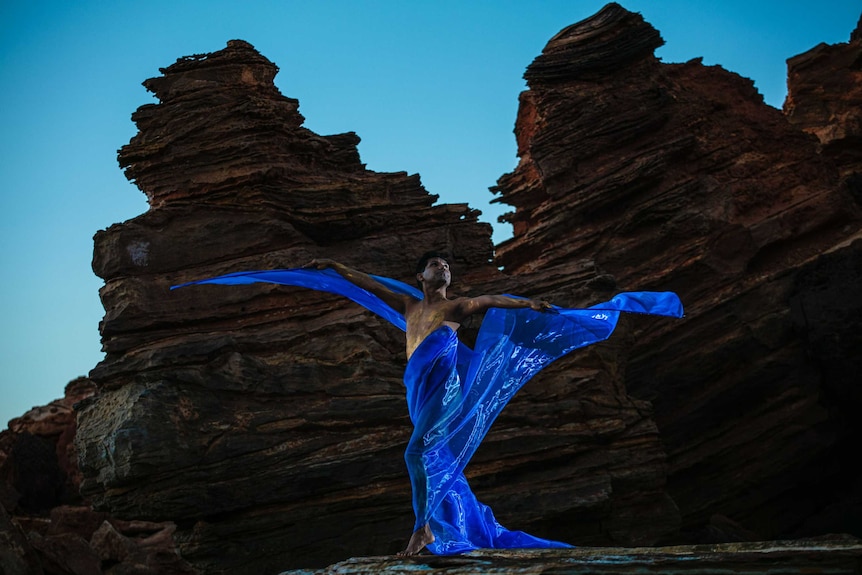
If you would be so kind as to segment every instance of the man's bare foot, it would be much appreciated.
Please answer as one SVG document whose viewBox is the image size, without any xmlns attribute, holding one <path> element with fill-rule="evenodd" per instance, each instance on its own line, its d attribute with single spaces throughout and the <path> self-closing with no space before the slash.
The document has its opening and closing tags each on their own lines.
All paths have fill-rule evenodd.
<svg viewBox="0 0 862 575">
<path fill-rule="evenodd" d="M 396 554 L 399 556 L 409 556 L 416 555 L 429 544 L 433 542 L 435 538 L 428 524 L 425 524 L 424 526 L 416 530 L 412 535 L 405 550 Z"/>
</svg>

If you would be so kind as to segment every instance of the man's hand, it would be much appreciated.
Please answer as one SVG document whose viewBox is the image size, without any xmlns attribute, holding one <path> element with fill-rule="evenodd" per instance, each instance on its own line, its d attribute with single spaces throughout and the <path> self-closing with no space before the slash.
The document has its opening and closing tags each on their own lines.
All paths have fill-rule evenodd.
<svg viewBox="0 0 862 575">
<path fill-rule="evenodd" d="M 314 259 L 310 262 L 301 267 L 304 269 L 316 269 L 321 270 L 329 268 L 334 268 L 338 264 L 334 260 L 322 258 L 320 259 Z"/>
<path fill-rule="evenodd" d="M 548 302 L 544 300 L 529 300 L 529 305 L 530 309 L 540 312 L 547 312 L 553 310 L 553 306 Z"/>
</svg>

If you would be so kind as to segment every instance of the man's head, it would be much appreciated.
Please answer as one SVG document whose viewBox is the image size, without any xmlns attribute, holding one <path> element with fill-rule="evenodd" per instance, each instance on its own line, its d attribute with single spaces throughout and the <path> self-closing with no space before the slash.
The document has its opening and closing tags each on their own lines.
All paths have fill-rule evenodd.
<svg viewBox="0 0 862 575">
<path fill-rule="evenodd" d="M 451 280 L 451 276 L 448 261 L 449 255 L 443 252 L 431 251 L 422 255 L 417 262 L 416 269 L 416 277 L 418 286 L 422 289 L 425 282 L 440 283 L 448 287 Z"/>
</svg>

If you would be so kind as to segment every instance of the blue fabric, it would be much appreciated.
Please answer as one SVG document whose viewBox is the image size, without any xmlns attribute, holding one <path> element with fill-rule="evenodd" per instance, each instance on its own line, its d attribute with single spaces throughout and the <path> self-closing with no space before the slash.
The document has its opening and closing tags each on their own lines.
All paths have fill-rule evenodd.
<svg viewBox="0 0 862 575">
<path fill-rule="evenodd" d="M 191 285 L 206 284 L 239 285 L 263 282 L 303 287 L 344 296 L 382 317 L 403 331 L 406 331 L 406 322 L 401 315 L 370 292 L 356 286 L 331 269 L 320 270 L 308 269 L 287 269 L 285 270 L 272 270 L 239 272 L 212 278 L 185 283 L 171 287 L 171 290 Z M 424 296 L 421 291 L 406 284 L 385 277 L 371 276 L 394 291 L 420 299 Z"/>
<path fill-rule="evenodd" d="M 414 428 L 405 456 L 413 490 L 415 530 L 429 523 L 436 540 L 427 547 L 435 554 L 455 554 L 478 548 L 570 547 L 568 544 L 541 539 L 519 531 L 508 531 L 497 522 L 490 508 L 478 501 L 470 489 L 463 471 L 497 416 L 520 388 L 548 364 L 574 350 L 607 339 L 615 328 L 621 311 L 682 318 L 683 312 L 679 298 L 671 292 L 631 292 L 619 294 L 609 301 L 584 309 L 554 308 L 546 313 L 526 309 L 491 309 L 486 313 L 473 350 L 461 343 L 452 328 L 441 326 L 420 343 L 409 360 L 404 375 L 408 409 Z M 403 330 L 407 328 L 403 316 L 369 292 L 352 284 L 333 270 L 298 269 L 244 272 L 183 284 L 239 284 L 266 282 L 305 287 L 342 295 L 371 310 Z M 420 299 L 424 295 L 412 286 L 387 278 L 372 276 L 393 291 Z"/>
</svg>

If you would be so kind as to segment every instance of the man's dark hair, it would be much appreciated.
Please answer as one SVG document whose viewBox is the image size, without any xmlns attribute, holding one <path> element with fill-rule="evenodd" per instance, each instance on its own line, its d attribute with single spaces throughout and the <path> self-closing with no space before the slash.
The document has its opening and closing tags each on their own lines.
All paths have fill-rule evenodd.
<svg viewBox="0 0 862 575">
<path fill-rule="evenodd" d="M 425 269 L 429 260 L 435 258 L 440 258 L 449 263 L 449 254 L 439 251 L 429 251 L 422 255 L 417 262 L 416 267 L 416 274 L 421 274 Z M 421 289 L 421 282 L 416 281 Z"/>
</svg>

